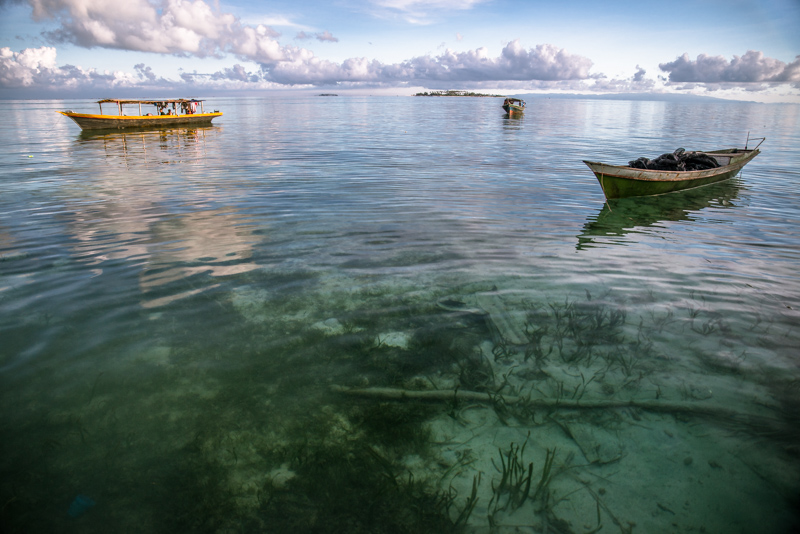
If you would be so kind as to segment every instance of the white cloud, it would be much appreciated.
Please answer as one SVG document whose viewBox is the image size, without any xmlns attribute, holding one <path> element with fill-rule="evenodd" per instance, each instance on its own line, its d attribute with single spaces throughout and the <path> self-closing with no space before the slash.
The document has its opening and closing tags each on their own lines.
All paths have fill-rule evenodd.
<svg viewBox="0 0 800 534">
<path fill-rule="evenodd" d="M 126 0 L 122 2 L 109 2 L 105 0 L 30 0 L 35 20 L 54 19 L 61 23 L 58 28 L 44 34 L 54 42 L 65 42 L 88 48 L 98 47 L 172 54 L 190 54 L 202 57 L 220 52 L 240 35 L 241 24 L 234 15 L 217 12 L 201 0 L 167 0 L 159 6 L 147 0 Z"/>
<path fill-rule="evenodd" d="M 322 42 L 326 41 L 331 42 L 337 42 L 340 40 L 338 38 L 334 37 L 331 33 L 327 31 L 314 34 L 308 33 L 304 31 L 299 31 L 296 35 L 295 39 L 302 40 L 312 39 L 314 38 Z"/>
<path fill-rule="evenodd" d="M 316 39 L 320 41 L 337 42 L 339 41 L 339 39 L 333 36 L 330 32 L 326 31 L 315 34 Z"/>
<path fill-rule="evenodd" d="M 0 86 L 9 87 L 27 87 L 41 82 L 48 73 L 56 68 L 56 48 L 44 47 L 33 49 L 27 49 L 15 54 L 9 47 L 2 47 L 0 51 Z"/>
<path fill-rule="evenodd" d="M 489 0 L 372 0 L 372 4 L 379 7 L 404 12 L 443 11 L 468 10 L 479 4 L 487 2 Z"/>
<path fill-rule="evenodd" d="M 285 60 L 287 52 L 276 39 L 281 35 L 272 28 L 262 24 L 248 25 L 232 14 L 221 12 L 203 0 L 164 0 L 158 4 L 152 0 L 126 0 L 122 2 L 110 2 L 106 0 L 28 0 L 33 8 L 33 15 L 36 20 L 53 19 L 59 23 L 59 27 L 43 34 L 55 43 L 69 43 L 88 48 L 96 47 L 199 57 L 221 57 L 231 52 L 241 58 L 263 63 Z M 338 41 L 328 32 L 321 32 L 315 36 L 324 41 Z"/>
<path fill-rule="evenodd" d="M 140 79 L 147 80 L 153 82 L 157 80 L 157 76 L 153 72 L 151 67 L 147 66 L 141 63 L 134 66 L 134 70 L 135 69 Z"/>
<path fill-rule="evenodd" d="M 292 21 L 284 16 L 267 16 L 263 17 L 258 17 L 258 23 L 270 26 L 278 26 L 287 27 L 298 28 L 302 30 L 306 30 L 310 29 L 306 26 Z"/>
<path fill-rule="evenodd" d="M 105 89 L 123 87 L 137 87 L 141 85 L 142 77 L 147 78 L 147 70 L 137 66 L 139 76 L 121 71 L 101 72 L 94 69 L 85 70 L 80 67 L 69 65 L 56 67 L 56 49 L 50 47 L 30 48 L 17 53 L 4 46 L 0 51 L 0 89 L 21 90 L 20 95 L 29 96 L 31 90 L 47 90 L 60 93 L 69 90 L 92 88 Z"/>
<path fill-rule="evenodd" d="M 36 19 L 52 18 L 60 23 L 60 27 L 45 34 L 54 41 L 71 43 L 88 48 L 101 47 L 145 52 L 200 57 L 234 55 L 240 60 L 258 63 L 268 80 L 284 84 L 329 83 L 348 81 L 392 83 L 418 81 L 558 80 L 587 78 L 592 62 L 587 58 L 571 55 L 562 49 L 545 44 L 526 51 L 517 39 L 505 46 L 500 57 L 490 58 L 485 48 L 458 53 L 446 49 L 440 56 L 422 56 L 398 64 L 388 65 L 360 58 L 351 58 L 337 64 L 315 57 L 311 51 L 290 45 L 281 45 L 276 31 L 268 26 L 244 24 L 232 14 L 220 12 L 204 0 L 164 0 L 158 5 L 155 0 L 127 0 L 117 3 L 100 0 L 29 0 Z M 450 10 L 471 8 L 484 0 L 376 0 L 376 5 L 407 12 L 418 8 Z M 338 42 L 337 38 L 327 31 L 312 34 L 302 31 L 297 35 L 297 39 L 314 38 L 323 42 Z"/>
<path fill-rule="evenodd" d="M 788 64 L 773 58 L 765 57 L 762 52 L 752 50 L 741 56 L 734 56 L 730 62 L 721 56 L 711 56 L 701 53 L 694 61 L 689 58 L 688 54 L 684 54 L 671 62 L 659 64 L 661 70 L 669 73 L 668 80 L 672 83 L 700 83 L 709 84 L 709 90 L 712 86 L 721 87 L 746 86 L 754 84 L 758 87 L 765 87 L 769 84 L 791 83 L 796 86 L 800 86 L 800 56 L 793 62 Z"/>
<path fill-rule="evenodd" d="M 653 91 L 657 83 L 651 79 L 647 79 L 643 77 L 643 70 L 640 69 L 632 78 L 624 79 L 598 79 L 592 85 L 586 88 L 593 92 L 600 93 L 640 93 Z"/>
<path fill-rule="evenodd" d="M 286 59 L 286 48 L 281 46 L 279 42 L 274 39 L 269 28 L 262 25 L 254 27 L 246 27 L 242 28 L 235 42 L 231 43 L 229 50 L 239 57 L 245 60 L 249 59 L 261 63 L 275 63 Z"/>
<path fill-rule="evenodd" d="M 402 62 L 390 64 L 362 57 L 336 62 L 317 57 L 307 49 L 289 46 L 281 47 L 270 37 L 268 28 L 246 27 L 237 42 L 236 55 L 247 60 L 259 58 L 259 68 L 250 70 L 240 63 L 213 73 L 183 72 L 176 81 L 157 76 L 144 62 L 135 65 L 132 72 L 105 72 L 69 65 L 58 66 L 55 47 L 31 48 L 16 52 L 7 47 L 0 49 L 0 88 L 7 97 L 58 95 L 114 90 L 117 95 L 173 90 L 194 92 L 207 89 L 230 91 L 293 87 L 334 86 L 345 87 L 424 87 L 434 89 L 461 87 L 476 90 L 497 88 L 539 91 L 647 92 L 657 89 L 655 80 L 646 77 L 646 71 L 638 66 L 629 79 L 611 79 L 591 72 L 592 61 L 547 43 L 525 49 L 518 40 L 508 43 L 499 55 L 492 56 L 485 47 L 458 53 L 448 49 L 436 55 L 418 56 Z M 771 90 L 790 82 L 797 83 L 800 59 L 789 65 L 770 60 L 753 51 L 741 62 L 720 62 L 718 58 L 693 62 L 684 57 L 669 65 L 662 65 L 662 69 L 685 76 L 688 80 L 670 83 L 673 90 L 714 92 L 738 87 L 750 92 Z M 695 70 L 685 74 L 686 68 L 694 66 Z"/>
<path fill-rule="evenodd" d="M 521 80 L 532 81 L 580 80 L 588 78 L 592 63 L 589 59 L 571 54 L 555 46 L 546 44 L 527 50 L 516 39 L 506 46 L 499 57 L 490 57 L 486 48 L 459 53 L 448 49 L 438 56 L 421 56 L 396 64 L 384 64 L 378 61 L 364 58 L 350 58 L 339 64 L 317 58 L 308 50 L 296 49 L 292 59 L 264 66 L 265 78 L 281 84 L 334 84 L 340 82 L 386 83 L 391 84 L 437 82 L 471 82 Z"/>
<path fill-rule="evenodd" d="M 371 0 L 376 15 L 384 17 L 389 16 L 399 16 L 407 22 L 420 25 L 429 24 L 436 18 L 443 17 L 454 11 L 469 10 L 482 3 L 486 3 L 491 0 Z"/>
<path fill-rule="evenodd" d="M 134 73 L 101 73 L 72 66 L 57 67 L 56 49 L 51 47 L 28 49 L 16 53 L 5 47 L 0 54 L 0 88 L 9 89 L 29 86 L 56 92 L 62 87 L 93 88 L 97 86 L 143 88 L 168 87 L 225 87 L 225 82 L 235 82 L 238 89 L 247 84 L 277 86 L 342 85 L 394 86 L 435 84 L 480 84 L 505 81 L 540 82 L 574 81 L 587 79 L 592 62 L 586 58 L 570 54 L 552 45 L 539 45 L 530 49 L 523 48 L 517 40 L 509 43 L 499 56 L 491 57 L 485 47 L 461 53 L 447 50 L 436 56 L 420 56 L 400 63 L 386 64 L 365 58 L 350 58 L 338 63 L 316 57 L 310 50 L 297 47 L 281 47 L 270 38 L 266 29 L 245 28 L 237 43 L 236 53 L 239 57 L 259 60 L 261 71 L 249 72 L 240 64 L 212 74 L 182 73 L 180 81 L 170 81 L 156 76 L 152 69 L 141 63 L 134 66 Z"/>
<path fill-rule="evenodd" d="M 220 72 L 216 73 L 211 77 L 216 80 L 234 80 L 244 82 L 255 82 L 259 81 L 257 76 L 248 73 L 242 65 L 236 64 L 231 68 L 227 68 Z"/>
</svg>

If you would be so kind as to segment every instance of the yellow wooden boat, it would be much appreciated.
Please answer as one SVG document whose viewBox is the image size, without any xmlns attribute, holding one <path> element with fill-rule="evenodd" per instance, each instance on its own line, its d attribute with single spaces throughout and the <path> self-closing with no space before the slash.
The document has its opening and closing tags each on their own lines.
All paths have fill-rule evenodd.
<svg viewBox="0 0 800 534">
<path fill-rule="evenodd" d="M 100 114 L 77 113 L 70 110 L 58 112 L 76 122 L 82 130 L 118 129 L 133 128 L 146 128 L 174 126 L 193 126 L 210 123 L 214 118 L 222 116 L 222 112 L 216 111 L 205 113 L 203 106 L 203 100 L 187 99 L 141 100 L 114 99 L 105 99 L 97 101 L 100 107 Z M 103 104 L 112 104 L 117 114 L 103 114 Z M 134 114 L 126 115 L 124 106 L 139 106 L 134 109 Z M 143 113 L 142 105 L 155 107 L 155 112 Z"/>
</svg>

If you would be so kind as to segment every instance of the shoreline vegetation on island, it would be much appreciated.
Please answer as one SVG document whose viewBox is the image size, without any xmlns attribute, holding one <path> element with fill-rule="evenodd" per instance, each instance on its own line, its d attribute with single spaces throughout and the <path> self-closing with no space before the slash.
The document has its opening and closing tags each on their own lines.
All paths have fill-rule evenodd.
<svg viewBox="0 0 800 534">
<path fill-rule="evenodd" d="M 437 97 L 441 96 L 448 97 L 487 97 L 504 98 L 504 95 L 497 95 L 477 93 L 466 91 L 449 90 L 447 91 L 436 91 L 417 93 L 413 96 L 430 96 Z"/>
</svg>

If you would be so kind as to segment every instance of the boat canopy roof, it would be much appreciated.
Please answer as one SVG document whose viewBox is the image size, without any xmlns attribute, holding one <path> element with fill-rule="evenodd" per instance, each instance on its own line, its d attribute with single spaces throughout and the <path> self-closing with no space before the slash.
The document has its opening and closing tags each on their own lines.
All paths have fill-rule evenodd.
<svg viewBox="0 0 800 534">
<path fill-rule="evenodd" d="M 149 104 L 180 103 L 202 102 L 205 100 L 195 99 L 151 99 L 145 100 L 123 99 L 104 99 L 97 101 L 98 104 L 107 103 L 130 104 Z"/>
</svg>

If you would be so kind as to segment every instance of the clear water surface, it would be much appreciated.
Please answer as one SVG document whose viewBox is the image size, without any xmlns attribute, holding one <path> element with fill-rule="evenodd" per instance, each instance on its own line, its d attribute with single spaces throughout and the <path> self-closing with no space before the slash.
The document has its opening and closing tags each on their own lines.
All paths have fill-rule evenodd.
<svg viewBox="0 0 800 534">
<path fill-rule="evenodd" d="M 54 110 L 94 111 L 92 101 L 17 101 L 0 103 L 0 444 L 0 524 L 4 532 L 743 532 L 786 532 L 797 526 L 800 479 L 800 211 L 800 107 L 789 105 L 531 99 L 523 118 L 504 116 L 497 98 L 304 97 L 212 99 L 205 106 L 225 112 L 211 127 L 88 134 Z M 676 149 L 742 147 L 748 134 L 767 137 L 760 155 L 733 180 L 688 192 L 607 203 L 583 159 L 619 163 Z"/>
</svg>

